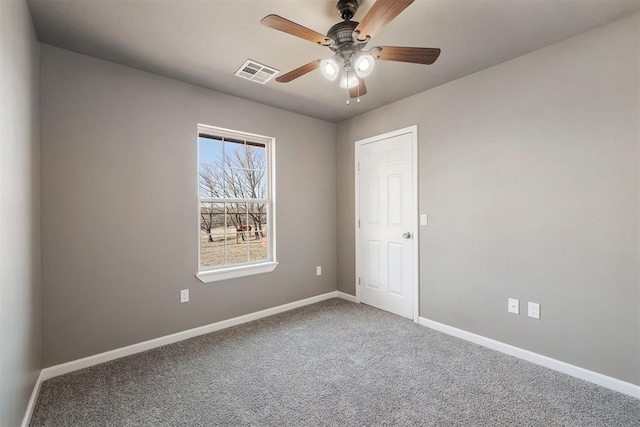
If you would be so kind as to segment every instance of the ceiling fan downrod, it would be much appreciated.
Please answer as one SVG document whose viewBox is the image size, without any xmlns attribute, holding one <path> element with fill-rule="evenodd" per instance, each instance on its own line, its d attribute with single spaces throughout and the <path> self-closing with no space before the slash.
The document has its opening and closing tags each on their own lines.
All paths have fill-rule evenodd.
<svg viewBox="0 0 640 427">
<path fill-rule="evenodd" d="M 342 19 L 346 20 L 350 20 L 356 13 L 359 6 L 358 0 L 339 0 L 336 5 L 336 9 L 337 8 Z"/>
</svg>

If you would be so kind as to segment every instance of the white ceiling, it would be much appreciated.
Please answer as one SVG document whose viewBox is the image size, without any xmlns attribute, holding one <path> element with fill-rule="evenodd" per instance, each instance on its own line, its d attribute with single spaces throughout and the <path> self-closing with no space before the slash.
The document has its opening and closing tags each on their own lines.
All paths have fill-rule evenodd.
<svg viewBox="0 0 640 427">
<path fill-rule="evenodd" d="M 249 58 L 286 72 L 315 59 L 331 57 L 329 49 L 261 25 L 260 20 L 268 14 L 275 13 L 322 33 L 340 20 L 335 7 L 335 0 L 27 0 L 38 36 L 41 42 L 144 70 L 277 107 L 330 121 L 337 122 L 434 87 L 608 23 L 640 10 L 640 0 L 417 0 L 377 35 L 368 45 L 438 47 L 443 50 L 437 62 L 431 66 L 382 61 L 378 61 L 372 75 L 366 79 L 368 93 L 359 105 L 346 106 L 347 93 L 334 82 L 326 81 L 318 70 L 285 84 L 272 81 L 265 86 L 234 77 L 234 72 Z M 375 0 L 363 0 L 354 20 L 361 19 Z"/>
</svg>

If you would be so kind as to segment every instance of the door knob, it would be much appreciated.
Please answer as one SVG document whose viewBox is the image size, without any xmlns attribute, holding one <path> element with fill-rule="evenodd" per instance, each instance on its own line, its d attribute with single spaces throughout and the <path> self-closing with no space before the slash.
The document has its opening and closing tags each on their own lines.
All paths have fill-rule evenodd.
<svg viewBox="0 0 640 427">
<path fill-rule="evenodd" d="M 402 235 L 403 237 L 403 238 L 407 239 L 411 238 L 411 234 L 410 232 L 406 232 Z"/>
</svg>

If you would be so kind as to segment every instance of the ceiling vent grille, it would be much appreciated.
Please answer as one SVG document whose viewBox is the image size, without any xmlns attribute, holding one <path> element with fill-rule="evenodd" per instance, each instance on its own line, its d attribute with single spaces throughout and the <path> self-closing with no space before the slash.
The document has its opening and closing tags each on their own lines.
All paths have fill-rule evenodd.
<svg viewBox="0 0 640 427">
<path fill-rule="evenodd" d="M 272 68 L 249 59 L 235 72 L 236 76 L 258 83 L 265 84 L 278 74 L 279 70 Z"/>
</svg>

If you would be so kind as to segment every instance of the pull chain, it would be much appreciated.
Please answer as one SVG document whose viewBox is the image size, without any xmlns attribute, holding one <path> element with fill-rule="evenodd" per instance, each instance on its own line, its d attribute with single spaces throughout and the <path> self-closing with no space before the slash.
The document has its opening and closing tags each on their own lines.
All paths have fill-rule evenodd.
<svg viewBox="0 0 640 427">
<path fill-rule="evenodd" d="M 346 105 L 349 106 L 350 104 L 349 95 L 350 97 L 349 86 L 349 70 L 345 69 L 346 74 L 347 88 L 348 97 L 346 101 Z M 357 104 L 361 104 L 360 93 L 360 80 L 358 77 L 357 85 L 358 83 L 357 94 Z"/>
<path fill-rule="evenodd" d="M 348 68 L 345 68 L 346 76 L 346 88 L 348 96 L 346 101 L 346 105 L 349 106 L 350 104 L 349 95 L 349 72 Z"/>
</svg>

